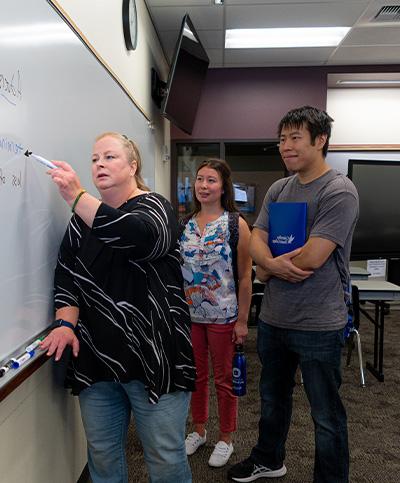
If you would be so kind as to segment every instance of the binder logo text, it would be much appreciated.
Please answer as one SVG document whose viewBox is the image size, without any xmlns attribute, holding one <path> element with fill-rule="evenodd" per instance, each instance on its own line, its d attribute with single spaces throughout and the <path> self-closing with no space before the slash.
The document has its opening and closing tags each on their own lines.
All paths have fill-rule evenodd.
<svg viewBox="0 0 400 483">
<path fill-rule="evenodd" d="M 292 244 L 295 238 L 292 234 L 287 236 L 279 235 L 274 239 L 272 239 L 272 243 L 275 244 L 288 245 Z"/>
</svg>

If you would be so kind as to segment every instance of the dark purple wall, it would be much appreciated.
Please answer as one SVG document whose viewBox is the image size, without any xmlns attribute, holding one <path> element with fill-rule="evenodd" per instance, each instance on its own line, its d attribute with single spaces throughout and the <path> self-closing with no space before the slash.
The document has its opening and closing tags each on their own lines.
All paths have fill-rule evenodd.
<svg viewBox="0 0 400 483">
<path fill-rule="evenodd" d="M 307 104 L 325 109 L 327 94 L 327 74 L 337 72 L 387 72 L 400 70 L 400 66 L 346 66 L 348 67 L 260 68 L 243 68 L 209 69 L 198 110 L 192 136 L 186 134 L 172 125 L 171 130 L 171 140 L 208 139 L 276 139 L 276 127 L 282 116 L 290 109 Z"/>
</svg>

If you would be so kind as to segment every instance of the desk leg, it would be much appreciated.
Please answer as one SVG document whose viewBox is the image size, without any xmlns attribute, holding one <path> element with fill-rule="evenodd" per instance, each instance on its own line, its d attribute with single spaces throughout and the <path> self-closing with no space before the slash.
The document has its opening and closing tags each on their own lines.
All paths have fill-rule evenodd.
<svg viewBox="0 0 400 483">
<path fill-rule="evenodd" d="M 384 302 L 380 302 L 380 313 L 379 334 L 379 357 L 378 366 L 379 374 L 381 377 L 382 382 L 384 380 L 383 369 L 383 361 L 384 339 L 384 316 L 385 304 Z"/>
<path fill-rule="evenodd" d="M 379 301 L 375 303 L 375 318 L 373 322 L 375 327 L 374 328 L 374 363 L 373 365 L 368 362 L 366 363 L 366 367 L 380 382 L 384 382 L 383 365 L 384 334 L 384 301 Z"/>
<path fill-rule="evenodd" d="M 379 350 L 378 337 L 379 322 L 380 316 L 379 302 L 378 301 L 375 305 L 375 309 L 374 328 L 374 366 L 372 367 L 377 368 L 378 366 L 378 354 Z"/>
</svg>

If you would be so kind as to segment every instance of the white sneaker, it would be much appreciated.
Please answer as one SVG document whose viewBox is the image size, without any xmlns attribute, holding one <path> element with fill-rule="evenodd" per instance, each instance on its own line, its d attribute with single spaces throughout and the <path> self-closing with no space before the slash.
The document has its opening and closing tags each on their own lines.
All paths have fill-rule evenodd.
<svg viewBox="0 0 400 483">
<path fill-rule="evenodd" d="M 189 456 L 195 453 L 200 446 L 205 444 L 206 442 L 206 437 L 207 431 L 203 437 L 198 434 L 197 432 L 193 432 L 188 435 L 185 440 L 186 454 Z"/>
<path fill-rule="evenodd" d="M 232 443 L 228 444 L 223 441 L 219 441 L 215 446 L 214 450 L 209 459 L 208 464 L 213 467 L 221 467 L 225 465 L 228 461 L 233 452 L 233 447 Z"/>
</svg>

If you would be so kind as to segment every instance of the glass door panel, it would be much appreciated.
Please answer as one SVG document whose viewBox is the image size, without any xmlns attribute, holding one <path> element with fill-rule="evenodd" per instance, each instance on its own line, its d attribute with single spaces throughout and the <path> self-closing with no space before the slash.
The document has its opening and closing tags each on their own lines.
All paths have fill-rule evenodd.
<svg viewBox="0 0 400 483">
<path fill-rule="evenodd" d="M 232 170 L 232 178 L 235 189 L 236 204 L 250 225 L 254 223 L 260 210 L 263 200 L 268 189 L 274 181 L 285 176 L 285 167 L 279 153 L 276 141 L 267 141 L 263 142 L 225 142 L 225 158 Z"/>
</svg>

